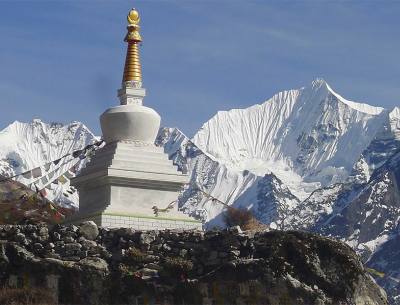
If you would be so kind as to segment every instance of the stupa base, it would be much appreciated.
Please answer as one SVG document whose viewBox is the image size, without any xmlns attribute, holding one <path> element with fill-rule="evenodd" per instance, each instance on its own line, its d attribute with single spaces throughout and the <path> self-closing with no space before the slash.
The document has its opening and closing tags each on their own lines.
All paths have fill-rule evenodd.
<svg viewBox="0 0 400 305">
<path fill-rule="evenodd" d="M 78 190 L 80 198 L 79 212 L 66 221 L 71 222 L 81 222 L 87 220 L 92 220 L 101 227 L 128 227 L 143 230 L 178 229 L 202 229 L 202 223 L 179 211 L 176 202 L 180 191 L 188 179 L 187 175 L 180 173 L 164 153 L 162 148 L 151 145 L 142 145 L 138 143 L 115 142 L 107 145 L 98 151 L 88 164 L 77 177 L 73 178 L 71 182 Z"/>
<path fill-rule="evenodd" d="M 163 217 L 156 217 L 141 215 L 128 214 L 115 212 L 102 212 L 98 213 L 94 213 L 89 215 L 81 215 L 78 213 L 68 220 L 69 223 L 79 223 L 90 220 L 95 222 L 99 226 L 109 228 L 131 228 L 137 230 L 165 230 L 167 229 L 172 230 L 176 229 L 183 230 L 202 230 L 202 223 L 198 221 L 186 218 L 168 218 L 167 216 Z"/>
</svg>

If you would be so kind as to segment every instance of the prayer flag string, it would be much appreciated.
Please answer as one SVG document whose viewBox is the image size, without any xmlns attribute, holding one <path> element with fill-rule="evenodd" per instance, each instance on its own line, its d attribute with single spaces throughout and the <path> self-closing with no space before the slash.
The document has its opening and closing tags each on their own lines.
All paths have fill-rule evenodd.
<svg viewBox="0 0 400 305">
<path fill-rule="evenodd" d="M 0 183 L 8 181 L 19 176 L 22 176 L 27 179 L 34 178 L 39 178 L 43 176 L 42 167 L 47 171 L 50 169 L 51 164 L 58 165 L 61 160 L 71 155 L 74 157 L 72 158 L 77 158 L 82 156 L 82 159 L 84 159 L 86 154 L 87 153 L 100 146 L 104 141 L 105 140 L 101 140 L 99 141 L 88 145 L 84 148 L 70 153 L 68 153 L 57 159 L 53 161 L 48 162 L 43 165 L 37 167 L 19 174 L 17 174 L 13 176 L 0 179 Z"/>
</svg>

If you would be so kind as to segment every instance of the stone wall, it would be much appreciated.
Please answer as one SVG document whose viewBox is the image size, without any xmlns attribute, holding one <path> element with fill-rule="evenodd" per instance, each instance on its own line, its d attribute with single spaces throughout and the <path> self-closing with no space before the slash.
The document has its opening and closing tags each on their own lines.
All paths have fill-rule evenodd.
<svg viewBox="0 0 400 305">
<path fill-rule="evenodd" d="M 359 259 L 349 246 L 333 240 L 302 232 L 243 232 L 238 228 L 221 231 L 137 231 L 125 228 L 113 229 L 99 228 L 91 221 L 78 226 L 57 226 L 50 228 L 44 225 L 0 226 L 0 281 L 3 287 L 44 287 L 52 293 L 55 304 L 237 304 L 299 305 L 304 304 L 354 304 L 361 305 L 387 304 L 385 295 L 365 271 Z"/>
</svg>

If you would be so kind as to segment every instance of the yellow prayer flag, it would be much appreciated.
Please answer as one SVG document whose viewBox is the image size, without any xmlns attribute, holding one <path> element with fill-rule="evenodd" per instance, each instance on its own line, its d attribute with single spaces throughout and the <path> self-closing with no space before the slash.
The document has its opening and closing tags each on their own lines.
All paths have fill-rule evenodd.
<svg viewBox="0 0 400 305">
<path fill-rule="evenodd" d="M 61 175 L 58 179 L 59 182 L 63 184 L 64 184 L 68 181 L 67 180 L 64 175 Z"/>
</svg>

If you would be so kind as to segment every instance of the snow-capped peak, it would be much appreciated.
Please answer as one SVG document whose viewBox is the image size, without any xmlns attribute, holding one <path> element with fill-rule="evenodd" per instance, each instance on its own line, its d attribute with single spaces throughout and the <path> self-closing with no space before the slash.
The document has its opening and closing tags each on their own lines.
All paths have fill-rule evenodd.
<svg viewBox="0 0 400 305">
<path fill-rule="evenodd" d="M 307 194 L 318 186 L 344 180 L 348 175 L 361 153 L 371 141 L 384 122 L 387 118 L 386 112 L 381 108 L 348 101 L 333 91 L 323 79 L 317 79 L 310 86 L 296 90 L 284 91 L 277 94 L 262 104 L 253 106 L 246 109 L 236 109 L 224 112 L 220 112 L 207 122 L 203 126 L 193 138 L 194 143 L 203 151 L 215 160 L 224 164 L 234 170 L 249 170 L 258 175 L 263 175 L 268 172 L 272 172 L 287 185 L 301 185 L 300 189 L 290 189 L 298 198 L 304 198 Z M 293 177 L 299 177 L 302 183 L 293 183 Z"/>
</svg>

